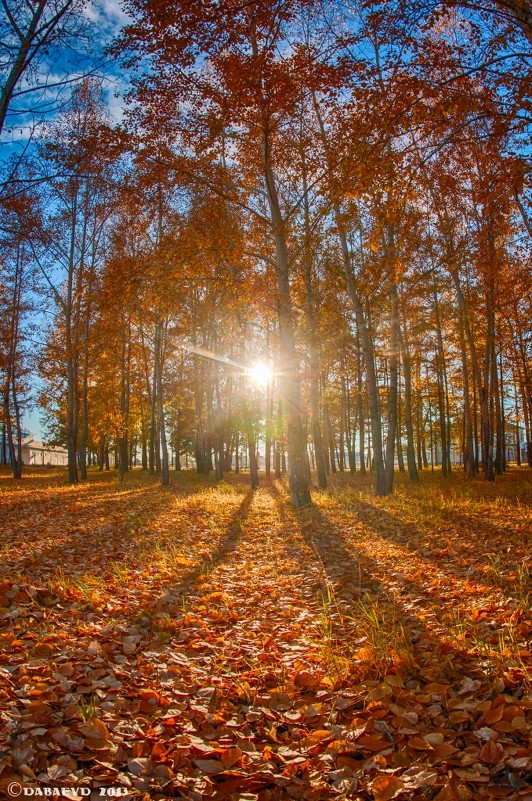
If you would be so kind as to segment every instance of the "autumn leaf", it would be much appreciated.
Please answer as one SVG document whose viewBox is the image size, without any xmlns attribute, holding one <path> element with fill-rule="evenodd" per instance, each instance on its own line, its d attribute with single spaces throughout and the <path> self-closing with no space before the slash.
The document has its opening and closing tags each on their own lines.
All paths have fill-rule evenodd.
<svg viewBox="0 0 532 801">
<path fill-rule="evenodd" d="M 376 801 L 390 801 L 390 799 L 396 798 L 399 794 L 403 792 L 404 788 L 403 782 L 398 778 L 394 776 L 380 776 L 373 780 L 371 787 L 375 800 Z"/>
</svg>

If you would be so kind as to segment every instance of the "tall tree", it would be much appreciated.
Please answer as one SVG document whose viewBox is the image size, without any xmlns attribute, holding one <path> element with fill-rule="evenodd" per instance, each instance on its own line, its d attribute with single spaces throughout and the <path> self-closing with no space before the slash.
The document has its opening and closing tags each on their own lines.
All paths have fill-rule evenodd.
<svg viewBox="0 0 532 801">
<path fill-rule="evenodd" d="M 64 358 L 67 392 L 66 415 L 66 441 L 68 453 L 68 481 L 77 484 L 80 410 L 80 374 L 83 343 L 87 330 L 87 318 L 90 314 L 90 291 L 94 284 L 94 276 L 103 256 L 105 226 L 111 212 L 108 202 L 111 188 L 108 155 L 103 152 L 101 140 L 106 127 L 103 100 L 99 86 L 87 81 L 75 90 L 68 106 L 50 128 L 49 135 L 43 142 L 43 156 L 55 171 L 58 167 L 63 175 L 50 181 L 47 191 L 50 212 L 41 238 L 42 252 L 34 248 L 34 254 L 49 285 L 60 314 L 64 336 Z M 61 283 L 54 282 L 58 266 L 62 269 Z"/>
</svg>

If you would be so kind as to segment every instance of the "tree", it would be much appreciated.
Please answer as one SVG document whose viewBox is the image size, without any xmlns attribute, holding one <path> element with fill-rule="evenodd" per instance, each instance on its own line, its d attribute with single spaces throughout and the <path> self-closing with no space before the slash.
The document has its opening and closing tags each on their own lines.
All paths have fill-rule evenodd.
<svg viewBox="0 0 532 801">
<path fill-rule="evenodd" d="M 61 176 L 50 181 L 46 190 L 50 209 L 41 236 L 41 251 L 34 247 L 34 254 L 47 281 L 59 312 L 64 340 L 64 366 L 66 377 L 66 442 L 68 453 L 68 478 L 70 483 L 77 483 L 80 410 L 80 378 L 91 314 L 92 297 L 97 271 L 101 266 L 104 251 L 106 226 L 111 212 L 109 203 L 112 186 L 109 168 L 109 158 L 101 146 L 107 124 L 100 87 L 87 80 L 75 90 L 67 108 L 50 127 L 48 136 L 43 142 L 43 157 L 54 170 L 59 168 Z M 62 269 L 62 281 L 57 286 L 54 279 L 58 266 Z"/>
<path fill-rule="evenodd" d="M 87 19 L 82 16 L 85 0 L 40 0 L 30 3 L 19 0 L 2 0 L 2 13 L 0 17 L 0 61 L 1 75 L 0 110 L 0 134 L 9 116 L 14 119 L 33 114 L 42 114 L 44 96 L 44 110 L 54 108 L 48 93 L 53 92 L 72 81 L 68 72 L 61 78 L 57 78 L 56 67 L 52 65 L 57 58 L 57 51 L 72 44 L 79 46 L 88 26 Z M 50 56 L 54 51 L 56 59 Z"/>
</svg>

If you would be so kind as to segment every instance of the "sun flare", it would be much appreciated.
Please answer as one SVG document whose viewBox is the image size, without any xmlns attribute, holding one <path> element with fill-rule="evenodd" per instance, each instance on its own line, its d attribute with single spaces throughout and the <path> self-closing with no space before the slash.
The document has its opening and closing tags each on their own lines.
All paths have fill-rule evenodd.
<svg viewBox="0 0 532 801">
<path fill-rule="evenodd" d="M 272 378 L 272 369 L 266 364 L 262 362 L 254 364 L 254 365 L 247 369 L 247 374 L 252 382 L 257 386 L 262 387 L 266 387 Z"/>
</svg>

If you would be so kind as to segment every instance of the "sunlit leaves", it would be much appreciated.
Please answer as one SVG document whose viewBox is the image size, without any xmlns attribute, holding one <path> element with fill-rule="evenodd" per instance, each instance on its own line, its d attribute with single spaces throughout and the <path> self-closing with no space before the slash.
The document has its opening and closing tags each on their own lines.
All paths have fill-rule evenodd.
<svg viewBox="0 0 532 801">
<path fill-rule="evenodd" d="M 470 517 L 466 538 L 463 523 L 442 523 L 446 501 L 428 476 L 412 498 L 401 484 L 395 497 L 375 502 L 360 479 L 356 497 L 345 481 L 336 480 L 335 495 L 320 493 L 315 509 L 292 510 L 282 483 L 274 482 L 253 495 L 237 477 L 214 488 L 187 472 L 167 491 L 131 475 L 124 488 L 95 475 L 85 487 L 62 487 L 52 475 L 31 474 L 14 490 L 3 472 L 7 555 L 0 587 L 1 698 L 7 713 L 0 729 L 3 747 L 1 786 L 13 779 L 28 784 L 119 786 L 132 798 L 147 792 L 162 799 L 171 792 L 310 799 L 348 798 L 359 792 L 384 801 L 400 797 L 454 799 L 525 796 L 531 757 L 527 749 L 531 708 L 525 692 L 528 657 L 520 645 L 531 631 L 519 614 L 524 605 L 525 575 L 515 576 L 514 563 L 523 553 L 523 537 L 514 533 L 508 550 L 513 508 L 499 504 L 500 497 L 521 498 L 523 519 L 530 515 L 524 499 L 529 489 L 529 474 L 515 472 L 487 496 L 479 483 L 462 495 L 453 483 L 454 512 Z M 492 562 L 479 547 L 484 533 L 473 524 L 476 514 L 500 534 L 491 536 Z M 407 663 L 399 648 L 408 648 L 415 659 Z M 400 626 L 408 633 L 408 642 L 398 644 Z M 497 638 L 504 631 L 504 656 Z"/>
</svg>

